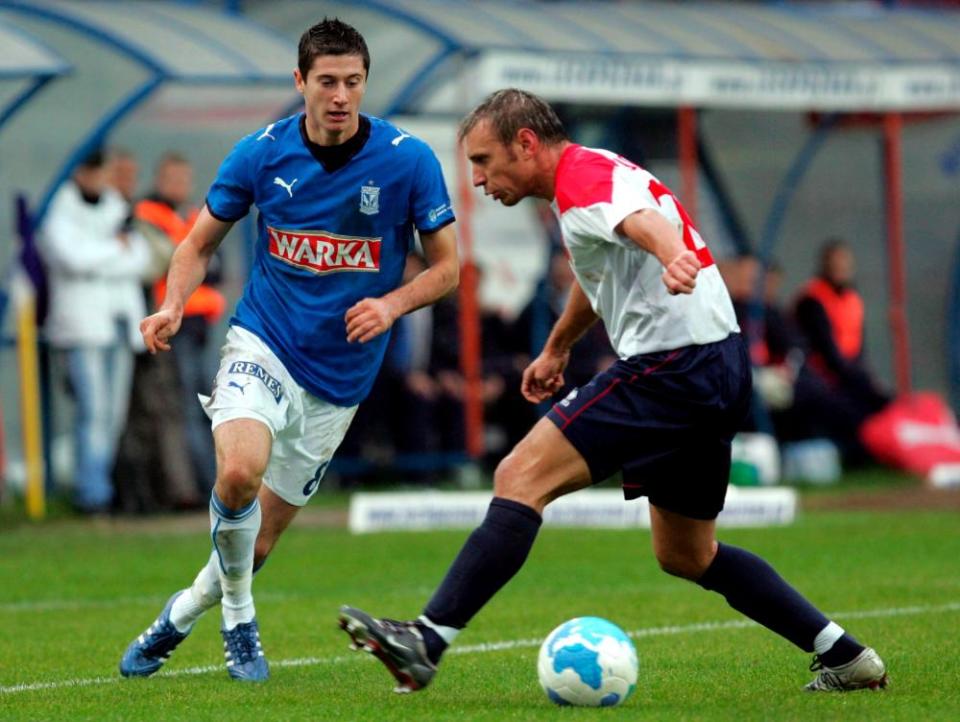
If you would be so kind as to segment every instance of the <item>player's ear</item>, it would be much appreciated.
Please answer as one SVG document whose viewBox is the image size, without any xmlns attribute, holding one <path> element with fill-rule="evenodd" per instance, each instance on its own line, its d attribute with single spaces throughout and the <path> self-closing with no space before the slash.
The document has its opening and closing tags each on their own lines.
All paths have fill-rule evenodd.
<svg viewBox="0 0 960 722">
<path fill-rule="evenodd" d="M 293 75 L 295 82 L 295 87 L 299 93 L 303 94 L 304 90 L 305 83 L 305 79 L 303 77 L 298 67 L 293 70 Z"/>
<path fill-rule="evenodd" d="M 529 157 L 535 154 L 540 149 L 540 140 L 534 131 L 528 128 L 522 128 L 517 132 L 516 141 L 524 157 Z"/>
</svg>

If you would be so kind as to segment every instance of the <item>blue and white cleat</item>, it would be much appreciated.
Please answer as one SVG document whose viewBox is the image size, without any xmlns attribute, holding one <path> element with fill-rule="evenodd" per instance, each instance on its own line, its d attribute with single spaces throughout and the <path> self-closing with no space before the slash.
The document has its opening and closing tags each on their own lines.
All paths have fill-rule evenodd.
<svg viewBox="0 0 960 722">
<path fill-rule="evenodd" d="M 120 662 L 119 669 L 123 677 L 144 677 L 152 675 L 167 661 L 174 650 L 188 635 L 190 631 L 183 633 L 178 631 L 170 620 L 170 613 L 173 603 L 180 594 L 190 590 L 182 590 L 173 594 L 156 620 L 140 635 L 130 643 Z"/>
<path fill-rule="evenodd" d="M 234 679 L 244 681 L 266 681 L 269 677 L 269 667 L 262 648 L 257 620 L 253 618 L 251 622 L 238 624 L 230 631 L 221 625 L 221 634 L 224 640 L 224 651 L 228 673 Z"/>
</svg>

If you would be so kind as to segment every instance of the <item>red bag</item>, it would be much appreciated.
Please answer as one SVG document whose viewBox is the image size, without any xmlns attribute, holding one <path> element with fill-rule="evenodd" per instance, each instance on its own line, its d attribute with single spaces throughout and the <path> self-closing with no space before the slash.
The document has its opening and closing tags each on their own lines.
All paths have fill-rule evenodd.
<svg viewBox="0 0 960 722">
<path fill-rule="evenodd" d="M 960 464 L 960 433 L 953 413 L 941 397 L 933 392 L 921 392 L 897 398 L 881 411 L 867 419 L 859 429 L 861 441 L 878 461 L 928 477 L 935 466 L 947 464 Z"/>
</svg>

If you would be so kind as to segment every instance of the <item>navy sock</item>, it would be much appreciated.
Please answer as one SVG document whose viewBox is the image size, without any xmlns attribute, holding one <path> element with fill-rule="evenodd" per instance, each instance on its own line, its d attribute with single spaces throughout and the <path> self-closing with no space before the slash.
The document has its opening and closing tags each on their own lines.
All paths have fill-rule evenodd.
<svg viewBox="0 0 960 722">
<path fill-rule="evenodd" d="M 703 588 L 717 592 L 724 596 L 730 606 L 755 621 L 782 636 L 808 653 L 814 651 L 814 639 L 830 622 L 825 616 L 793 588 L 763 559 L 743 549 L 721 544 L 712 564 L 697 582 Z M 835 643 L 827 655 L 837 650 L 836 656 L 841 658 L 853 651 L 848 658 L 833 662 L 833 666 L 850 660 L 863 649 L 853 638 L 846 635 Z"/>
<path fill-rule="evenodd" d="M 424 610 L 425 616 L 438 625 L 460 628 L 465 627 L 470 620 L 521 568 L 535 539 L 542 521 L 541 516 L 532 508 L 514 501 L 495 497 L 491 502 L 486 516 L 481 525 L 471 533 L 443 580 Z"/>
<path fill-rule="evenodd" d="M 418 621 L 415 624 L 421 633 L 429 659 L 436 665 L 448 645 L 444 639 L 433 629 Z"/>
<path fill-rule="evenodd" d="M 819 656 L 820 662 L 827 667 L 834 667 L 842 665 L 850 661 L 863 651 L 864 647 L 855 638 L 845 632 L 844 635 L 838 639 L 830 649 Z"/>
</svg>

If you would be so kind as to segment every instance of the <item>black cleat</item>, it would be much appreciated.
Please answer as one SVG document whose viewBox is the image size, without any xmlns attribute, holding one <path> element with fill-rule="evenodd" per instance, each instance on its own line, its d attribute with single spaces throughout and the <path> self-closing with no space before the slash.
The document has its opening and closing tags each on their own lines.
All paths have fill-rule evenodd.
<svg viewBox="0 0 960 722">
<path fill-rule="evenodd" d="M 414 622 L 377 619 L 358 609 L 344 605 L 339 611 L 339 626 L 351 637 L 353 649 L 368 651 L 379 659 L 397 680 L 398 684 L 394 691 L 398 693 L 406 693 L 418 690 L 428 685 L 436 673 L 436 665 L 429 659 L 422 634 Z"/>
</svg>

